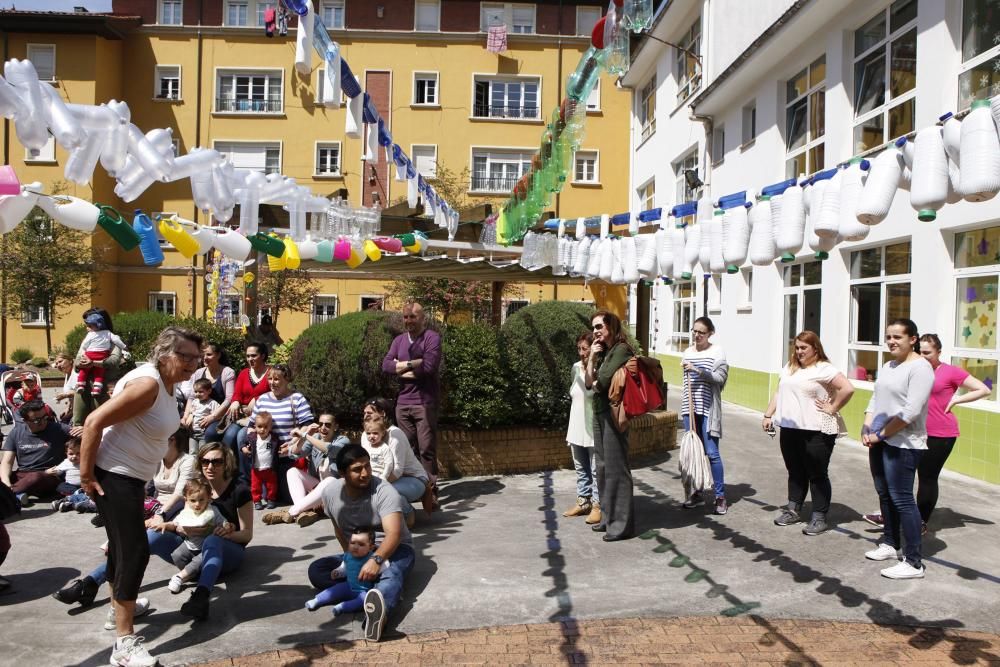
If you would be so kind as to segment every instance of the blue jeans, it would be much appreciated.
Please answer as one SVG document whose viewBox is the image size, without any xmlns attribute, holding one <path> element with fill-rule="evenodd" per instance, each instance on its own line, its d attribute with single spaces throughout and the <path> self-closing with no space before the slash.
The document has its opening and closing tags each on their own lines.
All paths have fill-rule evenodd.
<svg viewBox="0 0 1000 667">
<path fill-rule="evenodd" d="M 213 421 L 204 430 L 203 438 L 206 443 L 215 442 L 224 440 L 224 432 L 220 432 L 218 428 L 219 422 L 217 421 Z"/>
<path fill-rule="evenodd" d="M 884 523 L 884 528 L 881 543 L 898 549 L 902 548 L 900 531 L 905 539 L 904 559 L 915 568 L 921 567 L 921 519 L 913 491 L 914 481 L 919 463 L 924 454 L 923 450 L 905 449 L 882 443 L 869 447 L 869 464 L 875 487 L 878 494 Z"/>
<path fill-rule="evenodd" d="M 395 489 L 405 501 L 409 501 L 404 506 L 404 514 L 409 514 L 413 509 L 411 503 L 415 503 L 423 497 L 426 489 L 426 484 L 424 480 L 420 478 L 409 476 L 403 476 L 391 483 Z"/>
<path fill-rule="evenodd" d="M 238 423 L 232 423 L 226 429 L 222 437 L 222 442 L 233 451 L 239 464 L 240 476 L 240 480 L 249 486 L 250 483 L 250 477 L 252 466 L 252 458 L 244 455 L 241 450 L 246 441 L 247 427 L 240 426 Z"/>
<path fill-rule="evenodd" d="M 405 578 L 413 568 L 415 561 L 415 553 L 412 547 L 406 544 L 400 544 L 388 561 L 390 565 L 381 575 L 375 586 L 382 594 L 385 601 L 387 612 L 396 606 L 400 598 Z M 311 585 L 318 590 L 324 591 L 334 584 L 330 574 L 342 563 L 342 555 L 319 558 L 312 562 L 308 569 L 308 575 Z"/>
<path fill-rule="evenodd" d="M 599 502 L 599 493 L 596 481 L 596 447 L 586 447 L 570 444 L 577 480 L 577 497 L 589 498 L 594 502 Z"/>
<path fill-rule="evenodd" d="M 708 415 L 696 414 L 696 432 L 704 446 L 705 452 L 709 459 L 714 483 L 714 493 L 717 498 L 725 496 L 724 469 L 719 448 L 719 440 L 708 433 Z M 690 430 L 689 415 L 683 415 L 684 430 Z"/>
</svg>

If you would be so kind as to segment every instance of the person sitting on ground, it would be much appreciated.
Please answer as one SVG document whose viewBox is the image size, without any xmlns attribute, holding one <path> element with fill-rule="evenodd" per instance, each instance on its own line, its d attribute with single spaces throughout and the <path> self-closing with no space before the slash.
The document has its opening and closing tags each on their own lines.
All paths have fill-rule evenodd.
<svg viewBox="0 0 1000 667">
<path fill-rule="evenodd" d="M 256 412 L 253 432 L 248 433 L 246 443 L 242 449 L 243 454 L 252 458 L 251 485 L 250 489 L 255 510 L 275 509 L 278 490 L 277 475 L 274 469 L 278 447 L 272 428 L 273 420 L 271 414 L 265 411 Z"/>
<path fill-rule="evenodd" d="M 212 416 L 219 410 L 220 406 L 218 402 L 212 398 L 212 382 L 206 378 L 202 377 L 194 381 L 192 385 L 192 397 L 187 403 L 184 416 L 181 421 L 181 425 L 189 429 L 192 434 L 191 443 L 192 448 L 191 453 L 196 453 L 202 444 L 204 444 L 209 427 L 215 430 L 216 422 L 211 420 Z"/>
<path fill-rule="evenodd" d="M 404 517 L 408 526 L 412 526 L 415 518 L 411 504 L 429 494 L 431 486 L 425 470 L 410 448 L 404 445 L 392 445 L 387 434 L 388 427 L 383 417 L 374 415 L 364 421 L 366 439 L 362 442 L 371 459 L 373 474 L 391 483 L 404 499 Z"/>
<path fill-rule="evenodd" d="M 192 579 L 200 573 L 203 561 L 202 546 L 206 537 L 217 527 L 227 525 L 218 508 L 210 504 L 211 496 L 211 487 L 205 479 L 199 477 L 186 482 L 183 492 L 185 502 L 184 509 L 172 520 L 177 533 L 184 537 L 184 541 L 171 553 L 172 562 L 179 568 L 179 572 L 172 576 L 168 584 L 168 590 L 174 594 L 180 593 L 184 583 Z M 160 524 L 160 531 L 164 532 L 166 524 Z"/>
<path fill-rule="evenodd" d="M 384 536 L 370 561 L 365 563 L 358 576 L 360 581 L 378 581 L 372 589 L 366 593 L 364 602 L 365 624 L 365 638 L 369 641 L 379 641 L 387 614 L 398 603 L 406 577 L 414 566 L 415 558 L 411 535 L 403 520 L 402 499 L 391 484 L 373 476 L 369 456 L 361 445 L 351 444 L 343 448 L 337 455 L 337 467 L 342 477 L 333 481 L 323 491 L 323 507 L 333 524 L 336 536 L 344 553 L 349 551 L 348 537 L 360 527 L 381 525 Z M 308 568 L 309 582 L 319 591 L 327 590 L 334 579 L 333 572 L 343 563 L 343 555 L 317 558 Z M 379 579 L 379 572 L 384 561 L 391 565 Z"/>
<path fill-rule="evenodd" d="M 61 480 L 56 488 L 61 497 L 52 502 L 52 508 L 57 511 L 66 512 L 76 509 L 76 503 L 81 502 L 90 498 L 80 491 L 81 480 L 80 475 L 80 437 L 70 437 L 66 443 L 66 459 L 45 472 L 54 475 Z"/>
<path fill-rule="evenodd" d="M 289 469 L 287 473 L 288 488 L 293 504 L 290 509 L 266 513 L 263 518 L 264 524 L 296 523 L 303 528 L 321 519 L 320 511 L 322 486 L 326 479 L 331 478 L 336 469 L 334 462 L 338 451 L 350 442 L 347 437 L 339 433 L 335 417 L 328 413 L 322 413 L 317 422 L 303 429 L 297 428 L 292 430 L 291 453 L 302 458 L 308 464 L 306 469 L 296 466 Z"/>
<path fill-rule="evenodd" d="M 393 451 L 400 452 L 405 448 L 409 448 L 420 463 L 419 455 L 413 448 L 411 443 L 403 429 L 394 424 L 393 417 L 395 413 L 392 400 L 383 398 L 372 398 L 367 400 L 363 408 L 363 421 L 369 419 L 373 416 L 379 416 L 388 427 L 387 432 L 388 443 L 392 446 Z M 428 515 L 440 509 L 435 490 L 433 486 L 435 480 L 431 479 L 432 486 L 429 491 L 421 500 L 423 508 Z M 423 467 L 426 473 L 426 466 Z M 402 460 L 402 455 L 398 458 Z"/>
<path fill-rule="evenodd" d="M 236 378 L 232 400 L 228 408 L 227 417 L 229 424 L 222 437 L 223 442 L 230 448 L 240 465 L 240 478 L 246 484 L 250 484 L 250 460 L 241 455 L 240 449 L 245 442 L 253 403 L 256 398 L 270 391 L 268 379 L 270 368 L 267 364 L 268 348 L 264 343 L 248 343 L 245 349 L 246 359 L 248 366 L 240 371 Z"/>
<path fill-rule="evenodd" d="M 204 432 L 203 442 L 214 441 L 223 439 L 222 424 L 227 415 L 235 393 L 236 372 L 230 366 L 225 349 L 216 342 L 207 342 L 202 349 L 202 357 L 203 365 L 191 376 L 192 390 L 195 383 L 202 378 L 210 382 L 210 397 L 217 403 L 217 408 L 212 412 L 201 417 L 200 424 L 197 419 L 191 430 Z M 188 403 L 194 396 L 184 395 Z"/>
<path fill-rule="evenodd" d="M 374 585 L 375 581 L 358 579 L 361 569 L 375 554 L 375 530 L 369 527 L 359 527 L 351 534 L 347 553 L 344 554 L 342 564 L 331 573 L 331 577 L 345 579 L 324 590 L 304 604 L 309 611 L 316 611 L 320 606 L 334 605 L 332 611 L 334 616 L 350 613 L 356 613 L 362 610 L 366 594 Z M 388 562 L 383 562 L 380 567 L 380 573 L 388 567 Z"/>
<path fill-rule="evenodd" d="M 78 430 L 72 431 L 68 425 L 60 424 L 52 420 L 42 400 L 32 400 L 22 405 L 18 411 L 22 419 L 1 442 L 2 454 L 0 458 L 0 480 L 11 488 L 23 506 L 30 505 L 29 496 L 44 497 L 54 495 L 60 482 L 60 478 L 47 472 L 65 459 L 66 443 L 70 436 L 78 434 Z M 17 472 L 12 471 L 15 459 L 18 467 Z"/>
</svg>

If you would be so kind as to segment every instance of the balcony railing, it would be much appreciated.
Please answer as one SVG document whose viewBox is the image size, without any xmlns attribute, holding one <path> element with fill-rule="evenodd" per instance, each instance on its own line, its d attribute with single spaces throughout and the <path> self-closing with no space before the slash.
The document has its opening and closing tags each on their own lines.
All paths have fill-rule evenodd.
<svg viewBox="0 0 1000 667">
<path fill-rule="evenodd" d="M 475 118 L 518 119 L 528 119 L 537 120 L 539 117 L 539 107 L 535 106 L 502 106 L 482 104 L 475 104 L 473 114 Z"/>
<path fill-rule="evenodd" d="M 519 177 L 498 176 L 486 174 L 477 174 L 473 173 L 472 180 L 471 190 L 483 192 L 511 192 L 519 179 Z"/>
<path fill-rule="evenodd" d="M 215 112 L 232 113 L 277 113 L 282 111 L 282 99 L 244 99 L 216 98 Z"/>
</svg>

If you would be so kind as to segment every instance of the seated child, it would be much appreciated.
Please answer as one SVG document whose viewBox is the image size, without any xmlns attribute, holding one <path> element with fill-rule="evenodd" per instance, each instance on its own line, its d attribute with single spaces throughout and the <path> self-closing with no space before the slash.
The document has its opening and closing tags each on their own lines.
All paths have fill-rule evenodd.
<svg viewBox="0 0 1000 667">
<path fill-rule="evenodd" d="M 212 384 L 207 378 L 200 378 L 192 384 L 192 398 L 187 404 L 181 425 L 191 430 L 192 434 L 190 441 L 190 453 L 195 455 L 204 443 L 204 438 L 207 427 L 214 422 L 202 422 L 216 412 L 220 406 L 218 402 L 211 398 Z"/>
<path fill-rule="evenodd" d="M 256 510 L 275 509 L 278 496 L 278 480 L 274 466 L 278 445 L 271 433 L 273 419 L 268 411 L 261 411 L 256 414 L 255 422 L 252 428 L 248 428 L 246 444 L 242 448 L 242 452 L 252 460 L 251 479 L 251 494 Z"/>
<path fill-rule="evenodd" d="M 30 401 L 42 399 L 42 392 L 41 388 L 38 384 L 36 376 L 31 373 L 26 373 L 21 376 L 21 386 L 8 392 L 8 399 L 15 414 L 15 418 L 19 416 L 19 411 L 21 406 Z"/>
<path fill-rule="evenodd" d="M 320 607 L 333 604 L 333 615 L 337 616 L 346 613 L 355 613 L 362 610 L 366 593 L 374 587 L 376 580 L 363 581 L 359 579 L 360 570 L 375 553 L 375 533 L 372 528 L 358 527 L 350 537 L 348 552 L 344 554 L 341 565 L 332 572 L 333 578 L 345 577 L 345 581 L 341 581 L 322 591 L 304 605 L 310 611 L 314 611 Z M 387 560 L 380 566 L 380 573 L 385 571 L 390 565 Z"/>
<path fill-rule="evenodd" d="M 89 500 L 88 496 L 80 491 L 81 481 L 81 475 L 79 467 L 81 441 L 79 437 L 70 437 L 66 443 L 66 458 L 56 466 L 49 469 L 45 473 L 60 477 L 64 480 L 58 485 L 56 490 L 62 497 L 52 502 L 52 509 L 62 512 L 67 512 L 76 509 L 77 503 Z"/>
<path fill-rule="evenodd" d="M 161 532 L 169 525 L 183 530 L 182 534 L 186 539 L 171 553 L 171 558 L 180 571 L 171 578 L 168 584 L 168 590 L 172 593 L 180 593 L 183 583 L 196 577 L 200 572 L 202 565 L 202 545 L 206 537 L 213 532 L 215 528 L 224 525 L 226 521 L 220 512 L 211 502 L 211 487 L 207 481 L 201 478 L 188 480 L 184 488 L 185 507 L 171 523 L 161 526 Z"/>
</svg>

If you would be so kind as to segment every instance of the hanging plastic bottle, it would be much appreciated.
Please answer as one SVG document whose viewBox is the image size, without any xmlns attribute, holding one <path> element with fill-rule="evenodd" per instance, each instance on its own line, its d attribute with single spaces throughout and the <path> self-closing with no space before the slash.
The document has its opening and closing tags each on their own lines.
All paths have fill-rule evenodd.
<svg viewBox="0 0 1000 667">
<path fill-rule="evenodd" d="M 189 232 L 190 235 L 198 245 L 198 249 L 196 254 L 203 255 L 213 248 L 213 244 L 215 239 L 215 234 L 208 228 L 189 221 L 183 221 Z M 175 214 L 173 220 L 180 220 Z"/>
<path fill-rule="evenodd" d="M 590 258 L 590 250 L 593 242 L 589 236 L 585 236 L 579 243 L 574 262 L 571 271 L 575 275 L 583 275 L 586 271 L 587 266 Z"/>
<path fill-rule="evenodd" d="M 770 195 L 770 216 L 771 232 L 776 242 L 777 235 L 780 225 L 784 200 L 783 196 L 780 192 Z M 780 254 L 775 245 L 775 255 L 777 258 Z M 789 261 L 782 257 L 780 261 Z"/>
<path fill-rule="evenodd" d="M 748 218 L 748 203 L 746 204 L 726 209 L 724 218 L 723 231 L 723 257 L 726 263 L 726 273 L 733 274 L 739 272 L 740 268 L 747 258 L 750 235 L 750 230 Z"/>
<path fill-rule="evenodd" d="M 640 279 L 639 270 L 639 261 L 637 251 L 636 240 L 631 237 L 623 237 L 620 242 L 621 246 L 621 262 L 623 270 L 623 278 L 625 284 L 635 284 Z"/>
<path fill-rule="evenodd" d="M 960 158 L 962 123 L 954 117 L 953 113 L 949 112 L 938 118 L 942 123 L 942 136 L 948 161 L 949 181 L 949 191 L 946 202 L 952 204 L 962 200 Z"/>
<path fill-rule="evenodd" d="M 0 234 L 6 234 L 15 229 L 23 220 L 37 203 L 38 194 L 27 188 L 21 188 L 20 194 L 0 197 Z M 40 187 L 40 183 L 35 185 Z"/>
<path fill-rule="evenodd" d="M 579 103 L 585 103 L 600 76 L 600 69 L 603 64 L 605 56 L 603 45 L 599 48 L 591 45 L 581 58 L 576 69 L 567 79 L 566 92 L 568 97 Z"/>
<path fill-rule="evenodd" d="M 400 239 L 391 237 L 378 237 L 372 240 L 383 252 L 400 253 L 403 249 L 403 245 Z"/>
<path fill-rule="evenodd" d="M 624 0 L 622 22 L 625 27 L 635 33 L 639 33 L 648 28 L 652 25 L 653 15 L 653 0 Z"/>
<path fill-rule="evenodd" d="M 723 228 L 725 212 L 720 209 L 715 211 L 712 218 L 708 223 L 708 235 L 710 239 L 710 252 L 709 269 L 712 274 L 720 274 L 726 270 L 726 264 L 723 253 Z"/>
<path fill-rule="evenodd" d="M 598 238 L 593 240 L 590 249 L 589 257 L 584 274 L 588 279 L 598 279 L 600 272 L 600 268 L 602 253 L 602 247 L 606 241 Z"/>
<path fill-rule="evenodd" d="M 301 263 L 301 259 L 297 245 L 290 235 L 286 235 L 283 240 L 285 248 L 282 258 L 286 268 L 293 270 L 298 269 Z"/>
<path fill-rule="evenodd" d="M 326 239 L 317 243 L 317 250 L 316 261 L 325 263 L 329 263 L 333 261 L 333 241 Z"/>
<path fill-rule="evenodd" d="M 614 241 L 609 238 L 603 240 L 601 246 L 599 278 L 605 282 L 610 283 L 613 277 L 615 264 L 614 257 Z"/>
<path fill-rule="evenodd" d="M 694 224 L 690 224 L 685 227 L 685 240 L 683 269 L 680 276 L 684 280 L 690 280 L 696 270 L 696 266 L 699 262 L 700 255 L 701 231 L 700 225 Z"/>
<path fill-rule="evenodd" d="M 158 225 L 160 233 L 171 245 L 186 258 L 190 259 L 199 252 L 199 242 L 193 238 L 176 222 L 168 218 L 158 217 Z"/>
<path fill-rule="evenodd" d="M 614 33 L 610 45 L 606 45 L 606 51 L 608 51 L 605 63 L 605 67 L 608 73 L 613 76 L 621 76 L 628 72 L 631 60 L 630 45 L 631 33 L 620 23 L 617 29 Z"/>
<path fill-rule="evenodd" d="M 699 230 L 698 234 L 699 238 L 698 262 L 701 266 L 703 272 L 708 272 L 711 258 L 711 237 L 708 231 L 707 218 L 701 218 L 696 225 Z"/>
<path fill-rule="evenodd" d="M 767 266 L 773 263 L 777 253 L 775 245 L 773 228 L 770 211 L 770 197 L 765 195 L 758 202 L 749 212 L 749 221 L 751 229 L 751 234 L 749 242 L 749 257 L 752 264 L 756 266 Z"/>
<path fill-rule="evenodd" d="M 615 239 L 612 244 L 612 255 L 613 253 L 611 284 L 620 285 L 625 284 L 625 279 L 623 258 L 624 252 L 623 243 L 623 239 Z"/>
<path fill-rule="evenodd" d="M 861 223 L 869 226 L 879 224 L 887 216 L 895 195 L 899 187 L 903 162 L 901 154 L 895 144 L 888 144 L 883 152 L 873 159 L 856 210 L 856 217 Z"/>
<path fill-rule="evenodd" d="M 316 260 L 318 253 L 318 244 L 309 237 L 308 235 L 306 238 L 296 243 L 301 261 Z"/>
<path fill-rule="evenodd" d="M 990 102 L 986 100 L 977 100 L 972 103 L 971 111 L 961 123 L 961 194 L 967 201 L 976 202 L 986 201 L 994 197 L 1000 189 L 1000 139 L 990 111 Z"/>
<path fill-rule="evenodd" d="M 857 210 L 864 186 L 864 178 L 869 165 L 868 161 L 861 158 L 854 158 L 843 172 L 841 183 L 841 199 L 839 208 L 838 237 L 846 241 L 859 241 L 865 239 L 870 231 L 870 227 L 860 222 L 857 216 Z"/>
<path fill-rule="evenodd" d="M 230 259 L 241 262 L 247 259 L 253 248 L 249 239 L 235 231 L 227 229 L 213 229 L 211 231 L 216 235 L 213 241 L 213 246 Z"/>
<path fill-rule="evenodd" d="M 949 185 L 947 157 L 944 148 L 942 129 L 938 126 L 931 126 L 920 130 L 915 137 L 910 167 L 912 172 L 910 195 L 911 206 L 918 211 L 918 219 L 926 222 L 936 220 L 937 212 L 947 200 Z"/>
<path fill-rule="evenodd" d="M 370 261 L 379 261 L 382 256 L 382 250 L 370 239 L 366 239 L 363 243 L 363 249 L 364 253 Z"/>
<path fill-rule="evenodd" d="M 134 211 L 133 228 L 140 238 L 139 248 L 142 254 L 144 263 L 148 266 L 159 266 L 164 260 L 164 255 L 152 222 L 142 210 L 138 209 Z"/>
<path fill-rule="evenodd" d="M 87 185 L 91 180 L 102 150 L 107 140 L 108 132 L 99 130 L 91 130 L 81 145 L 71 152 L 64 169 L 64 175 L 67 180 L 82 185 Z"/>
<path fill-rule="evenodd" d="M 807 223 L 806 236 L 807 242 L 810 248 L 814 253 L 814 258 L 818 260 L 823 260 L 828 259 L 829 253 L 840 241 L 839 237 L 835 236 L 822 237 L 815 235 L 812 223 L 814 218 L 811 215 Z"/>
<path fill-rule="evenodd" d="M 342 236 L 335 242 L 333 253 L 333 258 L 342 261 L 347 261 L 350 257 L 350 243 L 348 239 Z"/>
<path fill-rule="evenodd" d="M 111 207 L 107 206 L 99 206 L 100 214 L 98 220 L 98 225 L 108 233 L 125 251 L 129 251 L 137 247 L 141 241 L 140 237 L 133 228 L 123 217 L 118 211 Z"/>
<path fill-rule="evenodd" d="M 822 197 L 819 201 L 819 210 L 815 211 L 817 200 L 815 196 L 813 203 L 813 225 L 814 233 L 821 237 L 836 237 L 839 231 L 839 216 L 841 198 L 840 194 L 843 170 L 838 169 L 828 181 L 822 193 Z"/>
<path fill-rule="evenodd" d="M 32 157 L 37 157 L 48 142 L 49 134 L 46 123 L 45 102 L 34 64 L 27 60 L 21 61 L 15 58 L 5 62 L 4 73 L 8 83 L 15 88 L 20 99 L 13 119 L 15 132 L 18 139 Z"/>
<path fill-rule="evenodd" d="M 685 245 L 686 239 L 685 230 L 683 225 L 676 225 L 670 231 L 670 240 L 672 263 L 671 275 L 674 280 L 682 280 L 684 274 L 691 275 L 691 267 L 686 263 L 685 256 Z"/>
<path fill-rule="evenodd" d="M 285 253 L 285 244 L 274 234 L 269 235 L 262 232 L 246 237 L 251 246 L 259 252 L 265 253 L 271 257 L 279 258 Z"/>
<path fill-rule="evenodd" d="M 635 237 L 638 259 L 638 269 L 640 274 L 648 280 L 654 280 L 658 274 L 657 251 L 657 238 L 653 235 L 647 234 L 643 234 Z"/>
<path fill-rule="evenodd" d="M 282 271 L 288 268 L 286 259 L 287 255 L 287 249 L 282 242 L 283 251 L 281 255 L 276 257 L 276 256 L 268 254 L 267 257 L 268 266 L 270 271 L 275 272 Z M 273 235 L 273 238 L 279 242 L 281 242 L 277 235 Z"/>
<path fill-rule="evenodd" d="M 361 243 L 356 240 L 353 240 L 349 243 L 350 247 L 350 256 L 345 262 L 349 268 L 354 269 L 358 267 L 365 262 L 367 258 L 361 247 Z"/>
<path fill-rule="evenodd" d="M 786 188 L 782 196 L 781 212 L 775 232 L 776 249 L 782 256 L 782 261 L 792 261 L 804 243 L 805 222 L 804 192 L 800 184 L 796 183 Z"/>
</svg>

